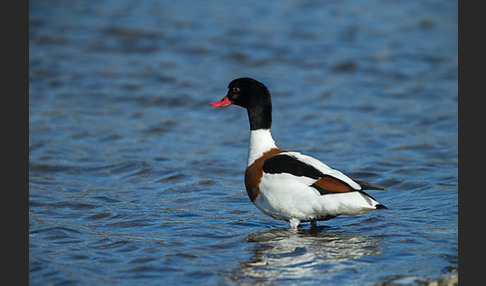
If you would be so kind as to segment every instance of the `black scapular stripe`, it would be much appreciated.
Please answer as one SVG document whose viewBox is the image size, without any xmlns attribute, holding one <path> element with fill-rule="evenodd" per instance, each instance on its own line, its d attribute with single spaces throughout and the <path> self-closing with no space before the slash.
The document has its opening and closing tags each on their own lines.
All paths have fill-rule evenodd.
<svg viewBox="0 0 486 286">
<path fill-rule="evenodd" d="M 265 173 L 273 174 L 288 173 L 297 176 L 303 176 L 308 177 L 314 179 L 318 179 L 324 176 L 322 172 L 312 166 L 302 162 L 296 158 L 292 156 L 282 154 L 270 158 L 265 161 L 263 165 L 263 169 Z"/>
</svg>

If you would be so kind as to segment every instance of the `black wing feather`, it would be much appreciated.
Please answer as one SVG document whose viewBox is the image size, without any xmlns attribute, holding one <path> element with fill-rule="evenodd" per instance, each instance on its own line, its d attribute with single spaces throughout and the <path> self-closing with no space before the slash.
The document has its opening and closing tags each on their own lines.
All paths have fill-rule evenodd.
<svg viewBox="0 0 486 286">
<path fill-rule="evenodd" d="M 385 187 L 383 186 L 370 183 L 367 182 L 354 179 L 351 179 L 360 185 L 363 191 L 364 190 L 385 190 Z"/>
<path fill-rule="evenodd" d="M 263 165 L 263 169 L 265 173 L 273 174 L 288 173 L 297 176 L 303 176 L 311 178 L 316 180 L 324 176 L 322 172 L 315 168 L 303 162 L 292 156 L 282 154 L 274 156 L 266 160 Z"/>
</svg>

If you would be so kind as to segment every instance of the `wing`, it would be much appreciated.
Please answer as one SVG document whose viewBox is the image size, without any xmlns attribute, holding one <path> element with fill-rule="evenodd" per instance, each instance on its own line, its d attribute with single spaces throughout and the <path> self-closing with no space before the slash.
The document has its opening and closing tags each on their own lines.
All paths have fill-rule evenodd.
<svg viewBox="0 0 486 286">
<path fill-rule="evenodd" d="M 274 174 L 279 173 L 288 173 L 300 177 L 307 177 L 315 180 L 311 186 L 318 190 L 321 195 L 333 193 L 367 190 L 386 190 L 383 186 L 378 185 L 359 180 L 352 179 L 337 170 L 331 168 L 322 162 L 312 157 L 296 152 L 285 152 L 267 159 L 264 163 L 263 168 L 266 173 Z"/>
<path fill-rule="evenodd" d="M 266 160 L 263 165 L 263 172 L 270 174 L 276 174 L 287 173 L 299 177 L 306 177 L 313 180 L 311 186 L 318 190 L 321 195 L 332 193 L 338 193 L 356 191 L 361 190 L 361 185 L 338 171 L 331 168 L 314 158 L 294 152 L 286 152 L 272 157 Z"/>
</svg>

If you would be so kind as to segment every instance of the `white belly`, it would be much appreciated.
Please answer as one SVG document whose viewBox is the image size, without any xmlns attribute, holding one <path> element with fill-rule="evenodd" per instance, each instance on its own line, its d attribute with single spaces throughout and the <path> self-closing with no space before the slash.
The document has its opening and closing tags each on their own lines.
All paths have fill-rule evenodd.
<svg viewBox="0 0 486 286">
<path fill-rule="evenodd" d="M 342 214 L 357 214 L 369 211 L 374 210 L 377 202 L 364 195 L 359 192 L 351 192 L 322 195 L 316 190 L 310 186 L 315 180 L 304 177 L 297 177 L 290 174 L 264 174 L 260 187 L 260 194 L 254 201 L 255 206 L 264 213 L 274 218 L 288 221 L 291 219 L 296 219 L 300 221 L 307 221 L 323 219 L 330 216 L 336 216 Z"/>
</svg>

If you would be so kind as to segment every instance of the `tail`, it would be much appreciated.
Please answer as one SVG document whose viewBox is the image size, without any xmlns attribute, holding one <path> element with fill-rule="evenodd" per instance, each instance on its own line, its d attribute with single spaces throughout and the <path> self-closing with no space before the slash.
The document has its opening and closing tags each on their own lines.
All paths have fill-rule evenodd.
<svg viewBox="0 0 486 286">
<path fill-rule="evenodd" d="M 375 209 L 387 209 L 389 208 L 380 203 L 370 195 L 366 193 L 363 191 L 358 191 L 362 194 L 370 199 L 371 199 L 371 205 L 375 207 Z"/>
<path fill-rule="evenodd" d="M 378 204 L 374 207 L 376 207 L 376 209 L 387 209 L 389 208 L 382 204 Z"/>
<path fill-rule="evenodd" d="M 386 191 L 385 187 L 383 186 L 370 183 L 367 182 L 354 179 L 353 180 L 361 186 L 362 190 L 381 190 Z M 377 203 L 373 206 L 377 209 L 388 209 L 385 205 L 378 203 L 372 196 L 368 194 L 363 191 L 359 191 L 363 194 L 372 199 L 372 201 L 376 202 Z"/>
</svg>

